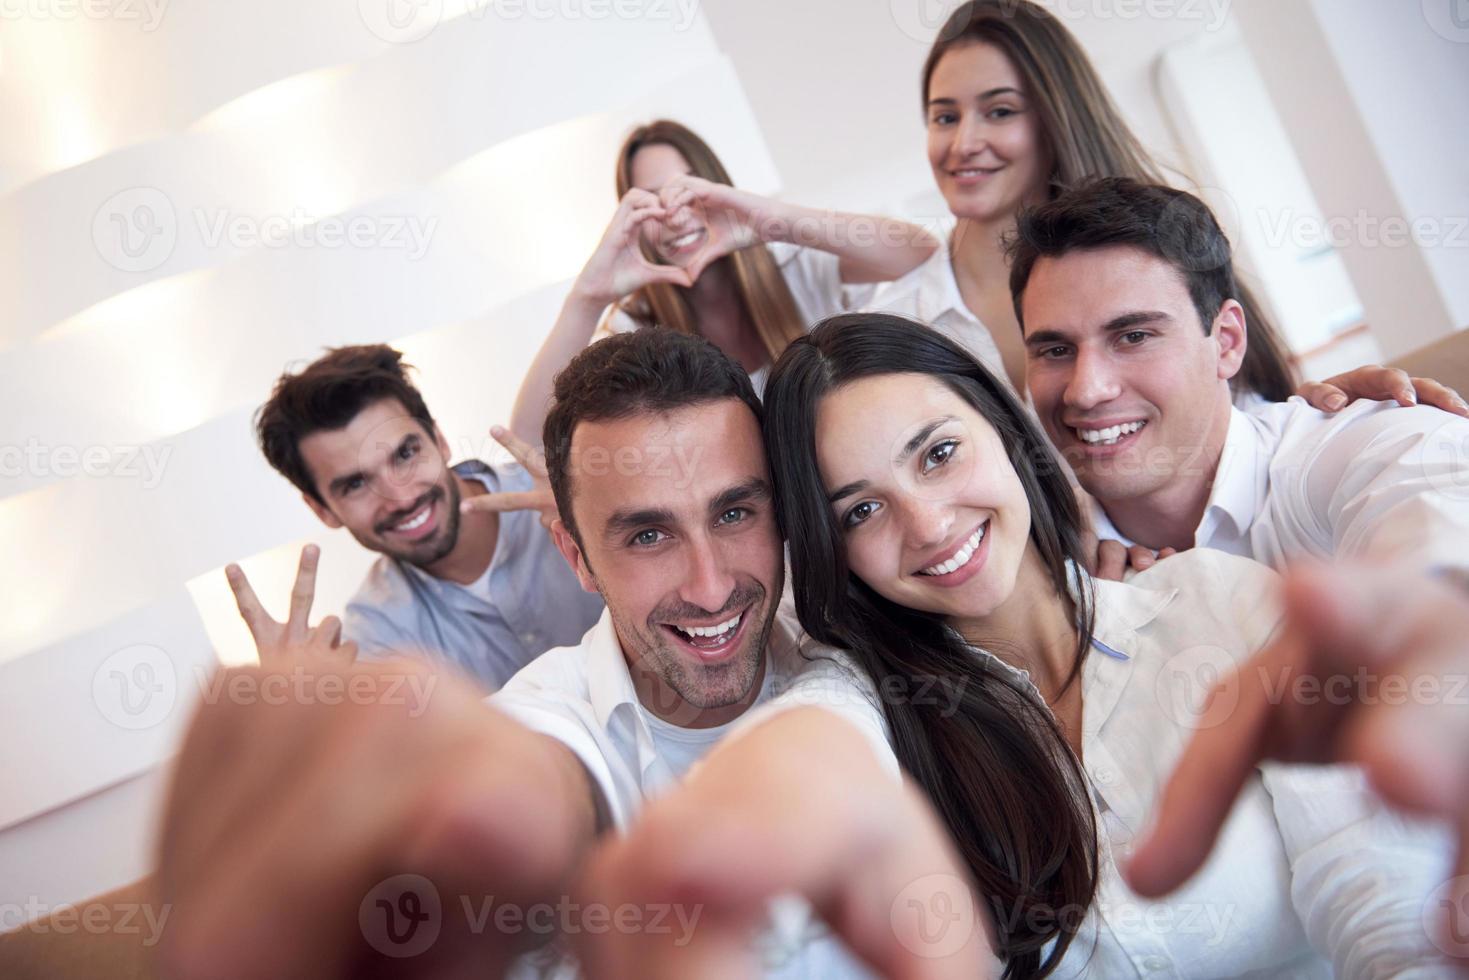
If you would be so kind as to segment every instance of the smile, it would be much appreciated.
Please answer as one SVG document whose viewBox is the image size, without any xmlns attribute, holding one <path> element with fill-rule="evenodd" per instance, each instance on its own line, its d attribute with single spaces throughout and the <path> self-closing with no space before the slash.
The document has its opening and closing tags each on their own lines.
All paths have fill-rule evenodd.
<svg viewBox="0 0 1469 980">
<path fill-rule="evenodd" d="M 414 516 L 396 525 L 393 529 L 401 532 L 412 531 L 424 525 L 429 518 L 432 504 L 426 505 Z"/>
<path fill-rule="evenodd" d="M 703 234 L 703 229 L 696 229 L 671 240 L 668 244 L 669 249 L 675 251 L 683 249 L 697 241 Z"/>
<path fill-rule="evenodd" d="M 968 565 L 978 551 L 981 543 L 986 535 L 989 521 L 985 521 L 961 546 L 950 558 L 945 561 L 920 570 L 917 574 L 932 576 L 948 575 Z"/>
<path fill-rule="evenodd" d="M 1133 434 L 1145 427 L 1147 421 L 1137 420 L 1098 429 L 1073 427 L 1073 430 L 1081 441 L 1094 445 L 1115 445 L 1124 438 Z"/>
<path fill-rule="evenodd" d="M 710 660 L 720 658 L 734 649 L 743 633 L 743 624 L 751 607 L 747 607 L 734 616 L 720 623 L 704 626 L 669 623 L 661 623 L 663 627 L 684 646 L 695 652 L 701 659 Z"/>
</svg>

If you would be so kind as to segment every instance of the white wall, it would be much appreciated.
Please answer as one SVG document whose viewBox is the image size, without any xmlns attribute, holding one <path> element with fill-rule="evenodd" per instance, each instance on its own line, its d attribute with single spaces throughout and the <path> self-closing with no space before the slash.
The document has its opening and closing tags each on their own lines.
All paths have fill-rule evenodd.
<svg viewBox="0 0 1469 980">
<path fill-rule="evenodd" d="M 239 560 L 279 611 L 302 542 L 323 544 L 319 615 L 340 610 L 370 557 L 343 532 L 328 533 L 255 450 L 249 420 L 283 366 L 312 359 L 325 345 L 386 340 L 403 347 L 459 457 L 489 453 L 488 425 L 507 419 L 518 381 L 614 206 L 612 156 L 629 126 L 658 114 L 683 118 L 710 139 L 740 183 L 767 194 L 780 190 L 778 176 L 734 71 L 694 5 L 621 0 L 577 17 L 535 15 L 561 6 L 394 5 L 442 16 L 406 25 L 385 19 L 389 0 L 181 4 L 129 5 L 7 5 L 0 62 L 0 318 L 0 642 L 0 772 L 0 906 L 38 911 L 141 875 L 152 859 L 144 835 L 170 755 L 211 665 L 253 657 L 220 568 Z M 645 6 L 647 18 L 615 16 Z"/>
</svg>

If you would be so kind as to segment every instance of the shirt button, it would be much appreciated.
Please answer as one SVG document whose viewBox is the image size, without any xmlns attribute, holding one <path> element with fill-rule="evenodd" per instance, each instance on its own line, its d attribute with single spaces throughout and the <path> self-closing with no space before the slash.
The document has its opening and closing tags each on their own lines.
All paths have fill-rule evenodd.
<svg viewBox="0 0 1469 980">
<path fill-rule="evenodd" d="M 1100 785 L 1110 785 L 1115 782 L 1117 778 L 1117 774 L 1115 770 L 1106 766 L 1093 769 L 1093 777 Z"/>
<path fill-rule="evenodd" d="M 1168 968 L 1168 962 L 1165 958 L 1158 956 L 1150 956 L 1143 960 L 1143 967 L 1150 972 L 1160 972 Z"/>
</svg>

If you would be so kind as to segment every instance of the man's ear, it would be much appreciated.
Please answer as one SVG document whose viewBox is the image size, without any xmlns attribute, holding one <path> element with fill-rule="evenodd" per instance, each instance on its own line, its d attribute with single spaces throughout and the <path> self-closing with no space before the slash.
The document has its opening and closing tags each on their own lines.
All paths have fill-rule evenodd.
<svg viewBox="0 0 1469 980">
<path fill-rule="evenodd" d="M 576 574 L 583 589 L 588 592 L 601 592 L 578 543 L 563 521 L 559 517 L 552 521 L 550 530 L 557 548 Z"/>
<path fill-rule="evenodd" d="M 1247 346 L 1247 327 L 1244 310 L 1237 301 L 1230 299 L 1224 302 L 1214 320 L 1211 335 L 1218 349 L 1218 376 L 1222 381 L 1231 379 L 1241 370 Z"/>
<path fill-rule="evenodd" d="M 322 522 L 331 529 L 338 529 L 343 526 L 342 522 L 326 507 L 311 494 L 303 492 L 302 497 L 305 502 Z"/>
</svg>

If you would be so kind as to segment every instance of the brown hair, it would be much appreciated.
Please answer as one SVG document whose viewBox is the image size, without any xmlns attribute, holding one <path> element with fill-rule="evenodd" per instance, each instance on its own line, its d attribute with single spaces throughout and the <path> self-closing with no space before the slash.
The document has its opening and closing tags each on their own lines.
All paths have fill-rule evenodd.
<svg viewBox="0 0 1469 980">
<path fill-rule="evenodd" d="M 1030 0 L 972 0 L 956 9 L 942 27 L 925 61 L 922 74 L 922 98 L 926 110 L 931 78 L 940 60 L 951 50 L 977 43 L 988 43 L 1002 51 L 1021 75 L 1027 96 L 1041 120 L 1041 134 L 1053 162 L 1049 191 L 1050 198 L 1098 177 L 1123 177 L 1147 184 L 1165 184 L 1163 172 L 1122 119 L 1081 45 L 1052 14 Z M 1233 383 L 1272 401 L 1283 401 L 1293 394 L 1297 381 L 1277 331 L 1252 293 L 1240 283 L 1234 295 L 1244 309 L 1248 333 L 1244 363 Z"/>
<path fill-rule="evenodd" d="M 707 339 L 654 325 L 628 333 L 615 334 L 582 350 L 555 378 L 552 405 L 544 422 L 542 436 L 548 478 L 560 516 L 569 531 L 581 543 L 572 508 L 572 474 L 571 445 L 575 429 L 581 423 L 625 418 L 644 413 L 667 413 L 689 406 L 730 398 L 742 400 L 760 422 L 763 409 L 747 373 Z"/>
<path fill-rule="evenodd" d="M 1037 424 L 1008 387 L 949 338 L 904 318 L 877 312 L 830 317 L 789 347 L 772 372 L 765 394 L 764 434 L 782 528 L 787 536 L 795 607 L 802 626 L 816 641 L 848 651 L 879 692 L 938 682 L 957 693 L 954 703 L 941 706 L 923 698 L 883 697 L 881 705 L 899 762 L 935 805 L 994 918 L 996 953 L 1005 960 L 1005 978 L 1045 976 L 1065 957 L 1095 896 L 1098 879 L 1097 831 L 1082 769 L 1052 714 L 1028 686 L 974 653 L 940 615 L 916 610 L 884 598 L 850 570 L 842 524 L 832 511 L 818 464 L 816 421 L 820 405 L 832 392 L 862 379 L 902 373 L 921 374 L 945 386 L 992 425 L 1006 452 L 993 465 L 1013 467 L 1031 507 L 1030 544 L 1046 567 L 1054 598 L 1078 625 L 1078 642 L 1067 686 L 1079 679 L 1094 625 L 1097 604 L 1089 579 L 1070 572 L 1083 566 L 1083 515 L 1066 476 Z"/>
<path fill-rule="evenodd" d="M 731 270 L 741 304 L 773 362 L 792 340 L 806 333 L 806 324 L 792 294 L 772 256 L 764 246 L 741 249 L 719 260 Z M 639 149 L 651 145 L 667 145 L 684 156 L 693 176 L 732 186 L 729 175 L 710 147 L 695 132 L 672 120 L 657 120 L 632 130 L 618 152 L 616 172 L 616 188 L 619 201 L 632 187 L 632 162 Z M 657 324 L 686 334 L 699 334 L 684 288 L 664 283 L 653 283 L 638 290 L 621 307 L 643 326 Z M 644 245 L 649 262 L 658 260 Z"/>
<path fill-rule="evenodd" d="M 256 412 L 255 423 L 259 445 L 269 464 L 299 489 L 326 506 L 299 450 L 301 440 L 318 431 L 343 429 L 366 407 L 381 400 L 394 399 L 434 437 L 435 423 L 420 393 L 409 380 L 400 352 L 384 344 L 336 347 L 296 374 L 282 373 L 268 401 Z"/>
<path fill-rule="evenodd" d="M 1145 184 L 1125 178 L 1106 178 L 1084 184 L 1044 204 L 1022 210 L 1008 252 L 1011 264 L 1010 283 L 1017 319 L 1021 319 L 1021 300 L 1036 262 L 1043 257 L 1059 258 L 1074 250 L 1127 246 L 1137 248 L 1172 265 L 1182 278 L 1207 336 L 1222 304 L 1238 295 L 1229 241 L 1206 204 L 1185 191 L 1157 184 Z"/>
</svg>

